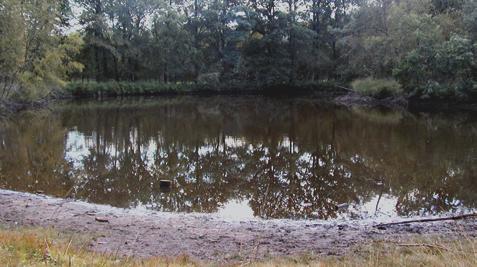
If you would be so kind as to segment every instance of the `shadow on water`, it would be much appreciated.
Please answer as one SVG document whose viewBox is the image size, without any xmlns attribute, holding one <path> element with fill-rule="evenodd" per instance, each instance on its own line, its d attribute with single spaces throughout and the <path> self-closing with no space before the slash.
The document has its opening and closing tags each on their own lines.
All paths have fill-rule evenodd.
<svg viewBox="0 0 477 267">
<path fill-rule="evenodd" d="M 451 115 L 402 113 L 376 110 L 336 108 L 313 100 L 257 97 L 192 97 L 118 100 L 63 103 L 54 108 L 53 112 L 27 113 L 19 115 L 0 129 L 0 187 L 31 192 L 42 191 L 50 195 L 73 198 L 120 207 L 143 207 L 160 211 L 217 213 L 226 216 L 272 218 L 362 218 L 370 216 L 410 216 L 462 211 L 475 208 L 477 197 L 477 122 L 474 114 L 462 113 Z M 172 186 L 168 191 L 161 187 L 160 180 L 172 180 Z"/>
</svg>

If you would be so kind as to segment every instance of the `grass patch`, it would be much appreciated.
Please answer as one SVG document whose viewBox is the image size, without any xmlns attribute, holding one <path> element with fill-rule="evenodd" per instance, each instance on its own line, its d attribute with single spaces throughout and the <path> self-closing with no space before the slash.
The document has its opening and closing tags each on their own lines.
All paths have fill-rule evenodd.
<svg viewBox="0 0 477 267">
<path fill-rule="evenodd" d="M 394 242 L 374 242 L 368 245 L 361 247 L 358 252 L 340 259 L 335 259 L 330 262 L 332 266 L 432 266 L 436 267 L 453 266 L 477 266 L 477 249 L 476 251 L 477 242 L 475 238 L 470 238 L 462 237 L 458 240 L 449 241 L 448 239 L 434 237 L 432 238 L 420 238 L 393 243 Z"/>
<path fill-rule="evenodd" d="M 168 94 L 188 94 L 209 93 L 218 94 L 216 93 L 261 92 L 284 92 L 293 93 L 307 91 L 329 91 L 333 88 L 333 84 L 328 81 L 304 82 L 298 82 L 291 84 L 259 84 L 247 82 L 241 82 L 237 81 L 216 83 L 207 83 L 207 81 L 196 83 L 190 82 L 165 83 L 158 81 L 138 81 L 134 82 L 118 81 L 108 81 L 104 82 L 90 81 L 70 81 L 65 88 L 66 92 L 77 97 L 124 96 L 135 96 L 140 95 L 142 96 Z"/>
<path fill-rule="evenodd" d="M 461 239 L 452 241 L 446 239 L 435 237 L 428 238 L 420 238 L 397 242 L 376 241 L 369 244 L 359 246 L 353 249 L 345 256 L 328 256 L 318 260 L 309 256 L 290 258 L 273 259 L 267 261 L 249 264 L 248 266 L 257 267 L 288 266 L 292 267 L 299 266 L 311 266 L 322 267 L 326 266 L 335 267 L 360 267 L 365 266 L 376 267 L 387 266 L 391 267 L 396 266 L 424 266 L 443 267 L 454 266 L 459 267 L 470 266 L 477 266 L 477 242 L 475 238 L 462 237 Z"/>
<path fill-rule="evenodd" d="M 24 229 L 8 230 L 4 229 L 0 231 L 0 266 L 82 266 L 86 267 L 93 266 L 99 266 L 103 267 L 114 266 L 129 266 L 133 267 L 138 266 L 198 266 L 198 264 L 188 259 L 188 257 L 178 257 L 171 259 L 163 258 L 141 259 L 120 257 L 111 255 L 92 252 L 86 249 L 89 242 L 80 235 L 69 235 L 46 229 Z"/>
<path fill-rule="evenodd" d="M 206 86 L 201 86 L 191 83 L 164 83 L 156 81 L 121 82 L 111 81 L 105 82 L 87 81 L 83 82 L 79 81 L 73 81 L 68 83 L 65 90 L 75 96 L 121 96 L 144 95 L 149 95 L 169 93 L 185 93 L 201 89 L 205 90 Z"/>
<path fill-rule="evenodd" d="M 351 86 L 353 90 L 360 94 L 377 98 L 385 98 L 387 97 L 401 95 L 403 92 L 402 86 L 396 81 L 392 79 L 382 79 L 366 78 L 364 79 L 358 79 L 352 82 Z"/>
<path fill-rule="evenodd" d="M 422 238 L 398 242 L 374 242 L 351 249 L 349 254 L 345 256 L 329 256 L 318 258 L 308 255 L 296 257 L 277 258 L 256 262 L 243 261 L 231 266 L 248 266 L 261 267 L 284 266 L 411 266 L 477 266 L 477 243 L 475 238 L 462 237 L 455 241 L 435 237 L 431 238 Z M 218 266 L 218 263 L 201 263 L 193 261 L 186 257 L 178 257 L 170 259 L 161 258 L 143 259 L 118 257 L 105 254 L 91 252 L 86 249 L 87 239 L 82 240 L 75 236 L 43 229 L 2 229 L 0 233 L 0 266 Z"/>
</svg>

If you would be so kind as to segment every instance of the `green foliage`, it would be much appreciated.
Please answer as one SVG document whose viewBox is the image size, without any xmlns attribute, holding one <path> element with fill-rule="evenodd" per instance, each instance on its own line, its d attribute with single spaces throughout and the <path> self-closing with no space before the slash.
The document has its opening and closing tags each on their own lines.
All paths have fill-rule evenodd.
<svg viewBox="0 0 477 267">
<path fill-rule="evenodd" d="M 394 96 L 402 94 L 402 86 L 396 81 L 392 79 L 382 79 L 367 78 L 363 79 L 358 79 L 352 82 L 352 89 L 359 93 L 363 95 L 370 96 L 378 98 L 383 98 L 391 96 Z"/>
<path fill-rule="evenodd" d="M 420 47 L 410 52 L 395 70 L 395 75 L 405 86 L 411 94 L 420 96 L 443 97 L 455 97 L 474 96 L 476 93 L 477 77 L 474 75 L 477 67 L 476 54 L 476 46 L 468 39 L 457 36 L 453 36 L 450 40 L 440 44 L 433 44 Z"/>
<path fill-rule="evenodd" d="M 15 98 L 25 100 L 32 100 L 44 97 L 54 88 L 62 86 L 70 73 L 81 70 L 83 66 L 71 59 L 78 53 L 83 42 L 79 35 L 64 36 L 60 34 L 58 27 L 62 25 L 62 1 L 53 0 L 43 1 L 16 1 L 6 0 L 0 6 L 0 33 L 2 33 L 2 41 L 0 41 L 0 70 L 2 93 L 1 98 Z"/>
<path fill-rule="evenodd" d="M 46 96 L 53 88 L 63 87 L 65 80 L 92 80 L 100 82 L 119 81 L 135 82 L 152 80 L 162 84 L 199 84 L 204 87 L 227 87 L 279 88 L 283 87 L 300 88 L 300 84 L 334 80 L 349 82 L 360 78 L 395 79 L 402 83 L 405 94 L 423 96 L 470 97 L 475 94 L 477 27 L 477 3 L 473 0 L 381 0 L 377 1 L 357 0 L 295 0 L 219 1 L 211 0 L 186 2 L 149 0 L 67 0 L 25 1 L 3 0 L 0 5 L 0 52 L 0 97 L 35 98 Z M 65 36 L 74 14 L 82 29 L 71 36 Z M 72 9 L 73 4 L 80 7 Z"/>
<path fill-rule="evenodd" d="M 474 42 L 474 44 L 477 39 L 477 1 L 467 1 L 463 9 L 463 20 L 464 22 L 465 30 L 469 35 Z"/>
<path fill-rule="evenodd" d="M 199 83 L 189 82 L 165 83 L 161 81 L 137 81 L 133 82 L 123 81 L 108 81 L 104 82 L 90 81 L 73 81 L 68 83 L 65 88 L 66 92 L 74 96 L 82 97 L 89 96 L 99 97 L 106 96 L 122 96 L 145 95 L 176 94 L 196 93 L 200 92 L 229 93 L 239 92 L 276 91 L 301 91 L 306 92 L 319 91 L 324 92 L 332 90 L 333 84 L 325 82 L 299 82 L 291 84 L 260 86 L 252 85 L 246 82 L 223 82 L 219 83 L 216 81 L 217 73 L 202 76 Z"/>
<path fill-rule="evenodd" d="M 113 81 L 105 82 L 88 81 L 88 82 L 75 81 L 67 84 L 66 91 L 76 96 L 117 96 L 140 95 L 150 95 L 164 93 L 177 93 L 190 91 L 197 88 L 194 84 L 188 83 L 165 83 L 157 81 L 120 82 Z"/>
<path fill-rule="evenodd" d="M 31 70 L 23 72 L 20 77 L 20 82 L 22 86 L 21 90 L 14 94 L 14 97 L 22 99 L 28 99 L 32 100 L 43 97 L 56 87 L 63 87 L 70 74 L 79 72 L 83 69 L 83 65 L 75 61 L 69 60 L 78 53 L 82 44 L 82 39 L 77 35 L 71 35 L 65 37 L 60 40 L 54 40 L 57 46 L 57 47 L 46 49 L 44 54 L 33 62 Z"/>
<path fill-rule="evenodd" d="M 145 62 L 150 65 L 151 72 L 146 75 L 149 77 L 159 79 L 165 82 L 173 80 L 186 80 L 193 75 L 193 69 L 190 69 L 197 57 L 197 52 L 194 47 L 192 38 L 183 27 L 186 20 L 185 17 L 170 9 L 166 9 L 165 11 L 156 15 L 152 26 L 151 55 L 152 61 Z"/>
<path fill-rule="evenodd" d="M 350 71 L 354 74 L 363 77 L 371 76 L 382 77 L 390 77 L 395 66 L 411 51 L 416 47 L 424 42 L 429 43 L 440 42 L 444 39 L 441 28 L 433 19 L 432 15 L 424 11 L 430 9 L 429 1 L 403 1 L 399 3 L 385 2 L 374 2 L 369 5 L 363 7 L 356 13 L 353 21 L 347 26 L 347 30 L 352 36 L 346 39 L 347 44 L 352 51 L 350 59 L 351 63 Z M 353 32 L 359 32 L 354 36 Z"/>
<path fill-rule="evenodd" d="M 199 75 L 198 79 L 198 83 L 202 84 L 218 86 L 220 82 L 219 81 L 220 74 L 217 72 L 215 73 L 210 73 Z"/>
<path fill-rule="evenodd" d="M 350 16 L 350 9 L 360 1 L 353 0 L 335 1 L 320 1 L 308 0 L 301 2 L 297 0 L 247 1 L 195 1 L 188 3 L 163 2 L 152 0 L 146 1 L 94 0 L 96 1 L 75 0 L 82 8 L 81 20 L 84 30 L 85 48 L 82 52 L 80 59 L 86 67 L 84 73 L 74 78 L 102 81 L 115 80 L 119 81 L 156 80 L 164 82 L 202 82 L 204 75 L 219 73 L 219 82 L 233 81 L 237 83 L 246 82 L 255 86 L 267 86 L 334 78 L 335 60 L 339 59 L 341 52 L 337 45 L 341 32 Z M 312 9 L 299 9 L 297 5 L 308 4 L 317 5 Z M 287 8 L 275 8 L 283 4 L 287 4 Z M 313 14 L 313 23 L 306 15 Z"/>
<path fill-rule="evenodd" d="M 350 58 L 351 66 L 348 70 L 353 76 L 364 77 L 372 76 L 386 78 L 393 77 L 403 85 L 404 92 L 411 96 L 440 97 L 475 97 L 476 72 L 475 35 L 473 31 L 477 6 L 473 1 L 466 0 L 450 1 L 417 1 L 405 0 L 403 1 L 378 1 L 365 5 L 358 10 L 348 26 L 347 30 L 352 36 L 346 39 L 345 45 L 352 51 Z"/>
<path fill-rule="evenodd" d="M 25 56 L 25 49 L 23 49 L 23 45 L 25 42 L 25 36 L 24 25 L 21 14 L 21 6 L 19 2 L 15 0 L 4 0 L 0 5 L 0 85 L 1 93 L 0 98 L 7 97 L 13 89 L 15 89 L 18 76 L 18 72 L 19 68 L 23 63 Z"/>
</svg>

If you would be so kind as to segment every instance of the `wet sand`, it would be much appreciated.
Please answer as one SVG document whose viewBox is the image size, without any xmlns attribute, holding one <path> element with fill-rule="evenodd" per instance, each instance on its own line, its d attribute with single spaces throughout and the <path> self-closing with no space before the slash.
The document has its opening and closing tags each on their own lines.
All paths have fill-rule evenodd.
<svg viewBox="0 0 477 267">
<path fill-rule="evenodd" d="M 275 256 L 287 256 L 303 254 L 314 255 L 343 255 L 353 246 L 376 240 L 389 240 L 393 242 L 423 235 L 442 235 L 449 238 L 470 237 L 477 237 L 477 220 L 471 219 L 451 221 L 398 225 L 376 228 L 377 223 L 370 221 L 325 221 L 255 220 L 236 221 L 223 219 L 213 215 L 195 214 L 179 214 L 115 208 L 70 200 L 4 190 L 0 190 L 0 224 L 11 227 L 51 227 L 55 230 L 95 236 L 90 240 L 89 248 L 94 251 L 112 253 L 117 255 L 142 257 L 187 255 L 198 260 L 221 262 L 230 262 L 254 260 Z"/>
</svg>

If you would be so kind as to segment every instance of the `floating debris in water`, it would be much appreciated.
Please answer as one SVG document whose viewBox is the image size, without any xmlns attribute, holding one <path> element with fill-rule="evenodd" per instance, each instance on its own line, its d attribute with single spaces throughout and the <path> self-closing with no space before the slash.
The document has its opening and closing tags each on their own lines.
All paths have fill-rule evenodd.
<svg viewBox="0 0 477 267">
<path fill-rule="evenodd" d="M 347 209 L 350 205 L 347 203 L 344 203 L 336 205 L 336 210 L 338 210 Z"/>
</svg>

